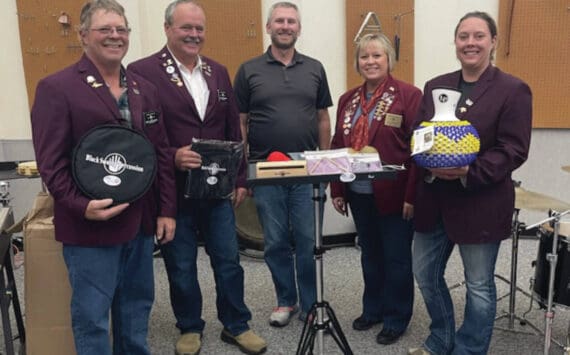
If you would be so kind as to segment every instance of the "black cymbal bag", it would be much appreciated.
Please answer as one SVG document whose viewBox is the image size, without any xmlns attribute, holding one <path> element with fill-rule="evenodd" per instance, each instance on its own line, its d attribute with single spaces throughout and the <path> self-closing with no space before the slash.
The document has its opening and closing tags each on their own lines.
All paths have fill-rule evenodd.
<svg viewBox="0 0 570 355">
<path fill-rule="evenodd" d="M 207 139 L 193 139 L 191 149 L 201 155 L 202 161 L 201 168 L 191 169 L 188 173 L 185 190 L 185 197 L 195 199 L 226 199 L 231 197 L 235 187 L 238 171 L 243 158 L 243 142 L 238 142 Z"/>
<path fill-rule="evenodd" d="M 75 182 L 79 188 L 84 194 L 93 199 L 112 198 L 114 204 L 132 202 L 143 196 L 153 183 L 156 174 L 157 160 L 154 145 L 142 134 L 133 129 L 118 125 L 103 125 L 94 128 L 86 133 L 80 140 L 73 152 L 72 165 L 72 171 Z"/>
</svg>

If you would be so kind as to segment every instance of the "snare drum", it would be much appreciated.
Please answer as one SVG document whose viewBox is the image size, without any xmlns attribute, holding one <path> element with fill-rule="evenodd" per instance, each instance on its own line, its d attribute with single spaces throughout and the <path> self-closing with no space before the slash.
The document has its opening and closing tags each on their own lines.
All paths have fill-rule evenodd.
<svg viewBox="0 0 570 355">
<path fill-rule="evenodd" d="M 264 251 L 264 244 L 263 231 L 259 220 L 254 198 L 247 196 L 235 211 L 236 225 L 236 229 L 239 244 L 241 249 L 252 249 L 260 251 Z"/>
<path fill-rule="evenodd" d="M 553 291 L 553 302 L 560 305 L 570 306 L 570 222 L 560 222 L 557 251 L 557 262 L 555 272 L 555 277 Z M 550 264 L 546 257 L 548 253 L 552 253 L 552 245 L 554 232 L 552 227 L 547 223 L 540 226 L 539 231 L 540 240 L 535 271 L 535 280 L 533 290 L 540 300 L 546 304 L 548 300 L 548 287 L 550 271 Z"/>
</svg>

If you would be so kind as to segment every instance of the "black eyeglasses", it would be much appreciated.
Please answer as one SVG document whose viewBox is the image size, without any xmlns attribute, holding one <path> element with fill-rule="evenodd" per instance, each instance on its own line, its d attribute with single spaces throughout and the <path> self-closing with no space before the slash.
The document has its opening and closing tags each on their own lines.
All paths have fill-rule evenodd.
<svg viewBox="0 0 570 355">
<path fill-rule="evenodd" d="M 91 28 L 90 31 L 96 31 L 103 35 L 109 35 L 113 33 L 114 30 L 119 36 L 126 36 L 131 32 L 130 28 L 120 26 L 116 27 L 104 26 L 106 27 L 95 28 Z"/>
</svg>

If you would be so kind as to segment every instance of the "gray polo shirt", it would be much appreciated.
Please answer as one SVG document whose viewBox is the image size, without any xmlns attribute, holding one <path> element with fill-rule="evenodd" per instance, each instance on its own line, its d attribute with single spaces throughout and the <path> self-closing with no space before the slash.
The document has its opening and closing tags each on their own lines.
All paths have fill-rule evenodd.
<svg viewBox="0 0 570 355">
<path fill-rule="evenodd" d="M 290 64 L 286 66 L 273 58 L 269 48 L 265 53 L 242 64 L 237 73 L 234 82 L 234 89 L 240 112 L 249 114 L 248 138 L 249 150 L 249 156 L 251 160 L 265 159 L 271 151 L 289 152 L 300 152 L 306 150 L 315 150 L 318 146 L 318 122 L 317 111 L 332 106 L 332 101 L 324 68 L 320 62 L 314 59 L 296 52 Z"/>
</svg>

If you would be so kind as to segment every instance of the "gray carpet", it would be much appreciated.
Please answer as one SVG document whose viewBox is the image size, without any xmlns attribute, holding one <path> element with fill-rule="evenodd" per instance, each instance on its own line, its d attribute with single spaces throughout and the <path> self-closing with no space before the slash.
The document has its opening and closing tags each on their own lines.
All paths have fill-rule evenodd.
<svg viewBox="0 0 570 355">
<path fill-rule="evenodd" d="M 416 299 L 413 319 L 405 335 L 394 345 L 382 346 L 375 343 L 375 337 L 381 328 L 380 324 L 368 331 L 360 332 L 352 330 L 351 323 L 361 312 L 360 300 L 362 289 L 362 279 L 359 261 L 359 250 L 353 247 L 342 247 L 327 251 L 324 257 L 324 271 L 325 300 L 329 302 L 337 316 L 354 354 L 405 354 L 408 348 L 418 346 L 428 334 L 429 320 L 420 294 L 416 288 Z M 270 327 L 267 320 L 275 301 L 273 288 L 267 267 L 262 260 L 242 256 L 242 262 L 245 272 L 246 301 L 253 315 L 250 327 L 269 342 L 268 354 L 294 354 L 302 331 L 302 323 L 296 319 L 283 329 Z M 149 340 L 152 354 L 173 354 L 173 345 L 178 335 L 169 303 L 167 280 L 162 260 L 158 257 L 155 261 L 156 301 L 151 315 Z M 209 259 L 201 247 L 199 257 L 199 271 L 204 303 L 203 318 L 207 324 L 204 332 L 202 354 L 241 354 L 236 348 L 222 342 L 219 338 L 222 327 L 217 318 L 215 306 L 215 291 Z M 542 335 L 518 334 L 509 331 L 495 330 L 489 354 L 543 354 L 544 339 Z M 529 289 L 529 279 L 535 275 L 530 262 L 537 257 L 538 240 L 521 240 L 519 251 L 518 286 L 525 290 Z M 564 344 L 570 318 L 565 307 L 557 306 L 553 327 L 553 336 Z M 502 244 L 497 265 L 497 273 L 509 279 L 511 260 L 511 243 L 508 239 Z M 454 252 L 448 266 L 447 277 L 450 286 L 462 281 L 462 268 L 458 253 Z M 461 286 L 451 291 L 455 303 L 457 323 L 461 323 L 466 290 Z M 542 330 L 544 322 L 544 312 L 537 308 L 536 301 L 527 318 Z M 516 315 L 522 315 L 529 307 L 529 299 L 517 291 Z M 323 354 L 340 354 L 339 348 L 330 336 L 325 336 Z M 23 301 L 23 278 L 24 266 L 16 270 L 20 297 Z M 499 297 L 508 292 L 508 284 L 497 279 Z M 498 314 L 508 309 L 508 297 L 498 302 Z M 552 344 L 550 354 L 563 354 L 562 349 Z M 507 319 L 502 319 L 497 325 L 507 326 Z M 515 329 L 531 329 L 527 326 L 523 328 L 516 322 Z M 0 341 L 0 351 L 4 353 L 4 342 Z"/>
<path fill-rule="evenodd" d="M 359 316 L 361 310 L 360 301 L 362 289 L 362 279 L 359 260 L 359 251 L 353 247 L 343 247 L 330 250 L 324 256 L 324 270 L 325 300 L 329 302 L 336 314 L 354 354 L 405 354 L 408 348 L 418 346 L 428 334 L 429 320 L 420 294 L 417 289 L 414 315 L 408 330 L 398 343 L 388 346 L 377 345 L 374 338 L 381 328 L 380 324 L 369 331 L 359 332 L 352 330 L 351 325 L 353 319 Z M 295 319 L 285 328 L 275 328 L 268 326 L 268 315 L 276 302 L 269 272 L 264 262 L 242 256 L 242 264 L 245 270 L 246 301 L 253 315 L 250 326 L 269 342 L 268 354 L 295 354 L 303 323 Z M 150 340 L 153 354 L 172 354 L 173 344 L 177 335 L 167 293 L 167 283 L 162 262 L 158 259 L 155 264 L 157 296 L 151 319 Z M 199 257 L 199 266 L 204 304 L 203 318 L 207 323 L 204 334 L 202 354 L 240 354 L 235 348 L 220 341 L 219 337 L 222 327 L 217 318 L 215 307 L 213 277 L 207 256 L 202 248 Z M 543 354 L 544 337 L 539 335 L 519 334 L 507 331 L 495 330 L 489 354 Z M 529 280 L 534 274 L 530 262 L 536 258 L 538 242 L 534 240 L 521 240 L 519 251 L 518 284 L 522 289 L 528 290 Z M 557 306 L 552 335 L 564 344 L 569 320 L 567 310 Z M 505 241 L 502 245 L 497 266 L 497 273 L 510 278 L 511 241 Z M 454 252 L 448 268 L 447 277 L 450 286 L 462 281 L 462 267 L 458 254 Z M 466 290 L 462 286 L 454 289 L 452 295 L 455 302 L 457 323 L 461 322 Z M 535 302 L 535 307 L 528 315 L 528 319 L 542 330 L 544 322 L 544 312 L 538 309 Z M 529 308 L 529 299 L 517 291 L 516 315 L 521 315 Z M 330 336 L 325 336 L 324 354 L 340 354 L 339 348 Z M 509 291 L 508 285 L 499 279 L 497 283 L 499 297 Z M 508 297 L 498 303 L 498 314 L 508 310 Z M 550 354 L 563 354 L 562 350 L 553 344 Z M 508 326 L 507 319 L 502 319 L 496 325 Z M 520 327 L 517 322 L 515 329 L 526 329 Z"/>
</svg>

